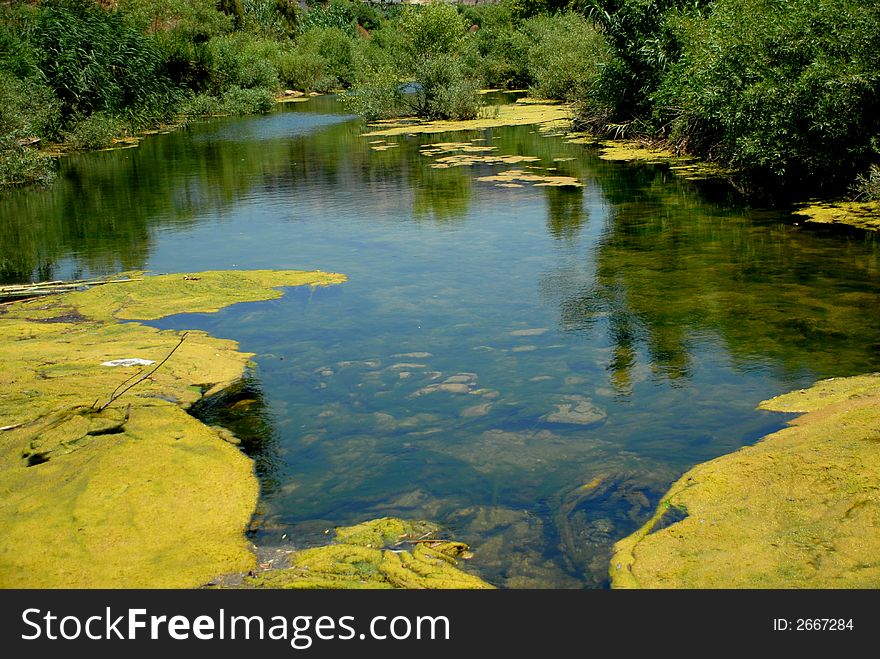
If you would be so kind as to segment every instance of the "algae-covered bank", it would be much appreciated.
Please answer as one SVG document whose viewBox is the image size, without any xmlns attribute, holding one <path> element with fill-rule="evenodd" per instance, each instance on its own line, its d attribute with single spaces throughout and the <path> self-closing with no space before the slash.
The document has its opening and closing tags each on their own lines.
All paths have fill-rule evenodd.
<svg viewBox="0 0 880 659">
<path fill-rule="evenodd" d="M 458 559 L 470 558 L 467 544 L 438 538 L 439 527 L 428 522 L 415 522 L 386 517 L 347 527 L 336 528 L 335 544 L 293 552 L 288 558 L 291 567 L 279 570 L 265 571 L 245 580 L 245 587 L 297 589 L 331 588 L 338 589 L 487 589 L 493 587 L 478 577 L 466 573 L 457 568 Z"/>
<path fill-rule="evenodd" d="M 692 468 L 671 487 L 654 517 L 635 533 L 616 544 L 610 570 L 614 587 L 720 588 L 725 587 L 772 588 L 870 588 L 880 584 L 880 451 L 880 374 L 822 381 L 807 389 L 780 396 L 760 404 L 763 409 L 804 414 L 757 444 Z"/>
<path fill-rule="evenodd" d="M 195 587 L 222 573 L 251 569 L 255 560 L 243 535 L 255 506 L 259 488 L 249 457 L 184 411 L 195 402 L 222 390 L 242 377 L 251 355 L 237 351 L 237 343 L 190 331 L 181 344 L 181 334 L 122 320 L 149 320 L 180 312 L 210 312 L 233 303 L 268 299 L 282 295 L 275 287 L 340 283 L 345 276 L 320 272 L 282 271 L 217 272 L 135 277 L 132 281 L 51 297 L 0 306 L 0 480 L 0 587 Z M 179 347 L 161 369 L 107 405 L 124 380 L 152 367 L 104 365 L 123 358 L 159 363 L 180 343 Z"/>
</svg>

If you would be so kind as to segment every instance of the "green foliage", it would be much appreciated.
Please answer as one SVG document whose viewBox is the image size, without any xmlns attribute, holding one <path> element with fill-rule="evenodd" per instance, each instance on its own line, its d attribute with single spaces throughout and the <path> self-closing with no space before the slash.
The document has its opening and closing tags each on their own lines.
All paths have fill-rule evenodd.
<svg viewBox="0 0 880 659">
<path fill-rule="evenodd" d="M 405 8 L 397 24 L 402 36 L 402 54 L 410 66 L 415 67 L 418 61 L 436 57 L 455 55 L 460 51 L 468 26 L 453 5 L 438 3 L 421 6 L 409 6 Z"/>
<path fill-rule="evenodd" d="M 583 0 L 585 14 L 601 26 L 615 55 L 614 59 L 606 68 L 592 94 L 584 100 L 588 114 L 585 118 L 599 117 L 620 122 L 634 119 L 650 113 L 650 96 L 656 90 L 669 66 L 678 59 L 680 44 L 668 25 L 667 16 L 673 10 L 680 9 L 699 14 L 715 0 Z"/>
<path fill-rule="evenodd" d="M 178 38 L 197 43 L 203 43 L 213 36 L 227 33 L 233 29 L 233 18 L 217 10 L 217 0 L 118 0 L 119 12 L 125 16 L 128 22 L 134 25 L 142 32 L 151 34 L 171 31 Z"/>
<path fill-rule="evenodd" d="M 233 87 L 245 89 L 262 88 L 273 91 L 280 87 L 276 69 L 272 63 L 272 57 L 278 57 L 282 47 L 278 42 L 259 38 L 247 33 L 234 33 L 213 38 L 207 43 L 209 68 L 206 73 L 205 88 L 216 94 L 221 94 Z"/>
<path fill-rule="evenodd" d="M 880 6 L 870 0 L 718 0 L 708 18 L 681 16 L 675 25 L 683 46 L 683 54 L 654 97 L 656 122 L 679 147 L 741 167 L 764 179 L 841 184 L 866 171 L 870 162 L 877 158 L 877 140 L 880 135 L 880 65 L 875 54 L 880 51 Z"/>
<path fill-rule="evenodd" d="M 444 119 L 461 120 L 475 118 L 481 106 L 476 81 L 467 75 L 461 60 L 440 55 L 419 61 L 415 71 L 415 91 L 403 97 L 415 115 L 432 119 Z"/>
<path fill-rule="evenodd" d="M 337 87 L 336 80 L 329 76 L 327 62 L 316 49 L 299 48 L 286 52 L 276 61 L 279 77 L 284 86 L 295 89 L 325 92 Z"/>
<path fill-rule="evenodd" d="M 515 27 L 513 19 L 505 3 L 467 8 L 464 13 L 467 21 L 479 27 L 467 41 L 463 55 L 467 64 L 479 77 L 483 85 L 493 88 L 497 87 L 513 89 L 528 87 L 533 83 L 529 66 L 529 50 L 533 43 L 529 36 Z"/>
<path fill-rule="evenodd" d="M 65 141 L 71 148 L 79 150 L 86 150 L 104 148 L 112 144 L 114 138 L 122 135 L 125 131 L 125 124 L 120 119 L 107 115 L 102 112 L 96 112 L 86 117 L 73 123 L 71 129 L 65 133 Z"/>
<path fill-rule="evenodd" d="M 245 14 L 241 0 L 217 0 L 217 9 L 224 14 L 228 16 L 232 19 L 235 29 L 241 29 L 243 26 L 245 18 Z"/>
<path fill-rule="evenodd" d="M 346 0 L 332 0 L 326 5 L 317 5 L 310 8 L 300 22 L 299 31 L 303 33 L 313 29 L 337 28 L 352 35 L 356 34 L 356 19 L 357 13 L 353 3 Z"/>
<path fill-rule="evenodd" d="M 9 135 L 0 135 L 0 187 L 11 187 L 35 184 L 47 185 L 55 179 L 55 164 L 54 159 L 42 153 L 35 148 L 20 144 Z"/>
<path fill-rule="evenodd" d="M 40 71 L 37 61 L 37 54 L 27 39 L 26 34 L 29 24 L 32 20 L 36 10 L 28 5 L 24 5 L 13 10 L 12 6 L 0 6 L 0 71 L 5 71 L 20 79 L 40 77 Z"/>
<path fill-rule="evenodd" d="M 64 127 L 75 118 L 97 112 L 124 115 L 133 122 L 165 114 L 171 99 L 168 92 L 170 84 L 164 77 L 161 53 L 150 38 L 125 21 L 119 12 L 108 12 L 84 0 L 69 0 L 45 6 L 30 26 L 29 41 L 36 54 L 36 62 L 42 75 L 61 101 L 61 116 Z"/>
<path fill-rule="evenodd" d="M 410 114 L 427 118 L 467 119 L 475 117 L 480 106 L 477 77 L 466 65 L 462 54 L 467 34 L 466 23 L 453 5 L 439 4 L 405 7 L 396 24 L 397 36 L 385 42 L 391 56 L 382 64 L 366 67 L 360 82 L 345 99 L 349 108 L 371 118 Z M 411 81 L 405 93 L 401 86 L 401 81 Z"/>
<path fill-rule="evenodd" d="M 370 31 L 377 29 L 381 26 L 383 19 L 382 14 L 374 5 L 363 2 L 353 2 L 354 18 L 357 24 Z"/>
<path fill-rule="evenodd" d="M 302 16 L 298 3 L 293 0 L 242 0 L 243 18 L 243 27 L 246 31 L 266 37 L 281 39 L 288 38 L 296 33 Z"/>
<path fill-rule="evenodd" d="M 584 3 L 579 0 L 504 0 L 503 4 L 507 7 L 514 19 L 518 21 L 522 21 L 537 16 L 546 15 L 550 15 L 561 12 L 578 10 Z"/>
<path fill-rule="evenodd" d="M 266 90 L 261 88 L 243 89 L 239 87 L 231 87 L 221 95 L 217 96 L 204 93 L 193 96 L 180 108 L 184 114 L 191 116 L 210 116 L 256 114 L 268 112 L 274 105 L 274 96 Z"/>
<path fill-rule="evenodd" d="M 866 173 L 858 175 L 852 187 L 852 192 L 855 199 L 859 201 L 880 201 L 880 165 L 872 164 Z"/>
<path fill-rule="evenodd" d="M 31 143 L 41 135 L 52 130 L 51 126 L 57 123 L 59 107 L 51 91 L 33 79 L 22 81 L 8 73 L 0 71 L 0 186 L 22 185 L 32 183 L 49 183 L 54 176 L 54 164 L 51 158 L 40 153 Z"/>
<path fill-rule="evenodd" d="M 566 13 L 550 16 L 539 16 L 528 20 L 524 25 L 524 31 L 530 35 L 533 43 L 528 52 L 529 69 L 534 94 L 548 98 L 571 99 L 587 97 L 591 94 L 611 57 L 611 51 L 603 35 L 594 28 L 592 24 L 578 14 Z"/>
<path fill-rule="evenodd" d="M 224 114 L 244 114 L 265 113 L 270 111 L 274 105 L 274 97 L 272 93 L 262 88 L 245 89 L 237 87 L 231 87 L 223 96 L 221 100 L 221 109 Z"/>
<path fill-rule="evenodd" d="M 346 109 L 369 120 L 392 118 L 407 114 L 409 108 L 405 103 L 404 95 L 397 71 L 392 67 L 382 67 L 369 69 L 355 88 L 341 95 L 340 99 Z"/>
<path fill-rule="evenodd" d="M 53 136 L 58 129 L 60 118 L 60 102 L 48 87 L 35 77 L 21 80 L 7 72 L 0 71 L 0 134 L 14 136 L 18 139 L 29 140 L 35 137 Z"/>
<path fill-rule="evenodd" d="M 331 27 L 321 30 L 314 30 L 304 34 L 300 41 L 305 48 L 313 49 L 326 63 L 326 76 L 335 82 L 334 87 L 348 87 L 353 83 L 357 74 L 356 63 L 359 40 L 347 32 L 337 27 Z"/>
<path fill-rule="evenodd" d="M 287 49 L 273 61 L 278 71 L 279 78 L 286 86 L 298 89 L 326 92 L 351 86 L 359 74 L 362 44 L 360 39 L 337 27 L 313 28 L 298 37 L 294 48 Z"/>
</svg>

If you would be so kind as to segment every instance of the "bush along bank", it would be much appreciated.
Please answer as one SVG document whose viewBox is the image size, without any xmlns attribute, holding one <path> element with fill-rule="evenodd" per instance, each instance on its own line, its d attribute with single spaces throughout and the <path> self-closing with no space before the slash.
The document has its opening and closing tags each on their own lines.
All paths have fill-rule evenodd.
<svg viewBox="0 0 880 659">
<path fill-rule="evenodd" d="M 599 138 L 630 138 L 651 142 L 741 173 L 746 191 L 771 193 L 774 200 L 811 193 L 869 203 L 880 199 L 877 182 L 880 159 L 880 62 L 873 55 L 880 47 L 880 6 L 872 0 L 502 0 L 496 4 L 467 7 L 438 3 L 421 6 L 375 6 L 349 0 L 335 0 L 302 8 L 293 0 L 122 0 L 110 11 L 89 0 L 46 0 L 35 3 L 15 2 L 0 6 L 0 187 L 51 180 L 51 162 L 35 148 L 43 142 L 61 142 L 76 148 L 100 148 L 118 136 L 181 116 L 266 112 L 280 90 L 343 91 L 342 100 L 350 109 L 370 119 L 409 116 L 448 120 L 472 119 L 481 115 L 480 87 L 529 89 L 532 95 L 574 102 L 578 126 Z"/>
<path fill-rule="evenodd" d="M 119 0 L 111 10 L 91 0 L 47 0 L 40 2 L 13 2 L 0 6 L 0 187 L 49 182 L 53 179 L 53 159 L 38 149 L 51 143 L 53 150 L 104 148 L 123 136 L 191 116 L 266 112 L 273 106 L 274 96 L 286 89 L 322 92 L 351 85 L 364 39 L 358 32 L 359 21 L 369 23 L 371 9 L 345 0 L 303 11 L 295 0 Z"/>
<path fill-rule="evenodd" d="M 826 195 L 845 195 L 867 201 L 877 193 L 870 184 L 878 156 L 880 129 L 880 62 L 872 55 L 880 45 L 880 6 L 869 0 L 589 0 L 587 11 L 597 19 L 615 54 L 579 101 L 579 120 L 591 131 L 662 140 L 676 149 L 742 172 L 750 190 L 799 195 L 806 189 Z"/>
<path fill-rule="evenodd" d="M 268 112 L 274 97 L 288 89 L 310 92 L 348 90 L 343 99 L 351 109 L 369 118 L 412 115 L 433 119 L 474 119 L 480 112 L 479 87 L 529 88 L 543 97 L 569 97 L 583 88 L 608 49 L 591 22 L 578 14 L 526 11 L 509 1 L 482 7 L 459 7 L 443 4 L 382 8 L 348 0 L 334 0 L 302 9 L 295 0 L 120 0 L 112 10 L 88 0 L 46 0 L 37 3 L 11 2 L 0 9 L 0 187 L 52 181 L 54 161 L 39 149 L 49 144 L 62 150 L 106 148 L 117 138 L 185 117 Z"/>
</svg>

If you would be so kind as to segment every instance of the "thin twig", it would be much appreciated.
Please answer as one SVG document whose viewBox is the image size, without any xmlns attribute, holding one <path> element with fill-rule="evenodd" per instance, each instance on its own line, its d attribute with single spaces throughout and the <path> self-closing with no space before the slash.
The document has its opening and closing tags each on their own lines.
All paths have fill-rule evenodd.
<svg viewBox="0 0 880 659">
<path fill-rule="evenodd" d="M 176 346 L 153 368 L 148 372 L 127 386 L 123 386 L 132 379 L 131 377 L 117 387 L 111 395 L 107 402 L 97 410 L 100 412 L 105 409 L 117 399 L 123 395 L 129 390 L 155 373 L 161 366 L 165 364 L 168 360 L 177 350 L 182 344 L 188 335 L 188 332 L 184 332 Z"/>
</svg>

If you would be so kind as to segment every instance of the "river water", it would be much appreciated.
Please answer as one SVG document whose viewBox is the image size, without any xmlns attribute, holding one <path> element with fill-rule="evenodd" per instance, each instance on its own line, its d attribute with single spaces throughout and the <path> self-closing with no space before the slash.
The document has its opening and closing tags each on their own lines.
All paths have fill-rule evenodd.
<svg viewBox="0 0 880 659">
<path fill-rule="evenodd" d="M 880 370 L 880 243 L 868 234 L 806 227 L 788 213 L 751 208 L 723 185 L 686 182 L 664 167 L 603 162 L 592 149 L 525 126 L 441 135 L 362 137 L 361 122 L 344 115 L 332 97 L 284 106 L 267 116 L 216 120 L 144 140 L 138 148 L 66 157 L 51 189 L 12 192 L 0 197 L 0 280 L 10 282 L 94 276 L 132 269 L 172 272 L 238 268 L 320 269 L 346 273 L 347 284 L 313 290 L 291 289 L 279 300 L 238 305 L 217 313 L 177 316 L 154 323 L 163 328 L 202 328 L 256 353 L 255 368 L 227 408 L 201 410 L 206 420 L 234 428 L 256 460 L 264 491 L 251 536 L 259 546 L 293 548 L 326 542 L 326 529 L 386 515 L 434 520 L 476 551 L 466 568 L 502 587 L 604 587 L 611 544 L 642 525 L 672 481 L 689 467 L 749 443 L 783 426 L 788 417 L 754 410 L 758 401 L 823 378 Z M 435 167 L 460 145 L 431 150 L 425 146 L 452 142 L 493 149 L 471 153 L 535 157 L 522 163 Z M 514 168 L 525 172 L 576 177 L 584 187 L 544 187 L 524 180 L 516 187 L 476 179 Z"/>
</svg>

